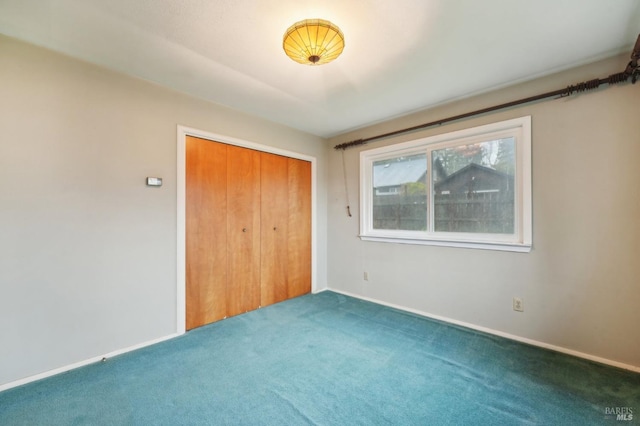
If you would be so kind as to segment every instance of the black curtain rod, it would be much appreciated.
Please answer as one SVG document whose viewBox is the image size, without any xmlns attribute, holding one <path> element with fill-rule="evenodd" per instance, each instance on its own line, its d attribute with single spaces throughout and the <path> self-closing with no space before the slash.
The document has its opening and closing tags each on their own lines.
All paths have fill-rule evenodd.
<svg viewBox="0 0 640 426">
<path fill-rule="evenodd" d="M 595 79 L 569 86 L 565 88 L 505 103 L 450 117 L 415 126 L 378 135 L 343 143 L 333 146 L 337 150 L 345 150 L 352 147 L 366 144 L 371 141 L 376 140 L 431 127 L 436 126 L 470 117 L 541 100 L 552 97 L 566 97 L 573 94 L 595 89 L 604 84 L 612 85 L 627 82 L 630 77 L 634 85 L 640 75 L 640 71 L 638 63 L 640 59 L 640 34 L 631 55 L 631 60 L 624 71 L 609 76 L 605 78 Z"/>
</svg>

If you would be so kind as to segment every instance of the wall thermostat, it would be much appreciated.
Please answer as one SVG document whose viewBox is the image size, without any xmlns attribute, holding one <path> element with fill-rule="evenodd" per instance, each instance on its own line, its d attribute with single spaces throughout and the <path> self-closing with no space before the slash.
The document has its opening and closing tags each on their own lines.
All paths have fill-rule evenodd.
<svg viewBox="0 0 640 426">
<path fill-rule="evenodd" d="M 148 177 L 147 176 L 146 181 L 147 186 L 154 186 L 158 187 L 162 186 L 162 178 L 156 177 Z"/>
</svg>

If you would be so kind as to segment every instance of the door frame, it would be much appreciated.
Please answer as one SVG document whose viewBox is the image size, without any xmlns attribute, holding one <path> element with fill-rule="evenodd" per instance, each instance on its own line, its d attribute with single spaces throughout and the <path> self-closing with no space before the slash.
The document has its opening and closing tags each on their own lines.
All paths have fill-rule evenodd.
<svg viewBox="0 0 640 426">
<path fill-rule="evenodd" d="M 184 334 L 186 330 L 186 141 L 187 135 L 216 142 L 220 142 L 241 147 L 307 161 L 311 162 L 311 292 L 315 294 L 317 285 L 316 276 L 317 267 L 316 256 L 316 234 L 317 230 L 316 203 L 317 173 L 317 158 L 297 152 L 261 144 L 232 137 L 213 133 L 185 126 L 177 125 L 177 261 L 176 323 L 177 334 Z"/>
</svg>

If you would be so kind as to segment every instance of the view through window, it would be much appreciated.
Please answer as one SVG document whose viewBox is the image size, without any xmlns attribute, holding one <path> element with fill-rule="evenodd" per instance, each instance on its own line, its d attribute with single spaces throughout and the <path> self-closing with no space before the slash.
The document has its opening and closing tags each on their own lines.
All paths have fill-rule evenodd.
<svg viewBox="0 0 640 426">
<path fill-rule="evenodd" d="M 418 242 L 460 242 L 530 246 L 530 117 L 526 117 L 454 133 L 361 152 L 362 180 L 361 238 L 402 239 Z"/>
</svg>

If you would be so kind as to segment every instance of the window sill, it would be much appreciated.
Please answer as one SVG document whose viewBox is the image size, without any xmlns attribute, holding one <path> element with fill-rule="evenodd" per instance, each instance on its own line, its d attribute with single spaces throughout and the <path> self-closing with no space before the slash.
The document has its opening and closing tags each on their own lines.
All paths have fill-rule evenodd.
<svg viewBox="0 0 640 426">
<path fill-rule="evenodd" d="M 476 249 L 505 251 L 527 253 L 531 251 L 531 244 L 496 242 L 491 242 L 481 241 L 483 242 L 467 241 L 437 240 L 432 240 L 411 238 L 389 237 L 377 236 L 359 235 L 360 239 L 364 241 L 369 241 L 401 244 L 424 245 Z"/>
</svg>

